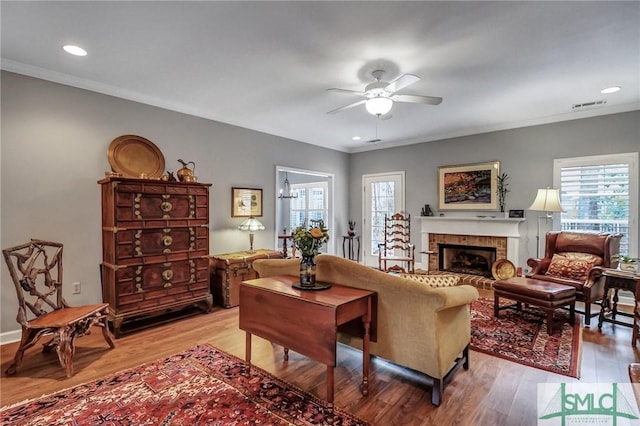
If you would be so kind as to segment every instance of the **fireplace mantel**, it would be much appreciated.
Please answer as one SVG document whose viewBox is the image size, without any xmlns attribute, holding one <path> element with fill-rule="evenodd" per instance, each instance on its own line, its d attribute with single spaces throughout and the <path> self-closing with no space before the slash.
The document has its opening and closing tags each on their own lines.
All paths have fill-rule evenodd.
<svg viewBox="0 0 640 426">
<path fill-rule="evenodd" d="M 428 216 L 424 217 L 420 217 L 421 227 L 422 247 L 429 247 L 429 234 L 444 234 L 463 235 L 484 236 L 503 237 L 507 238 L 507 259 L 517 265 L 519 264 L 519 224 L 526 220 L 523 218 L 501 218 L 486 216 L 472 217 L 474 216 Z"/>
<path fill-rule="evenodd" d="M 518 238 L 520 235 L 518 225 L 526 219 L 520 218 L 499 218 L 493 217 L 449 216 L 427 216 L 419 218 L 422 222 L 421 229 L 421 233 L 442 233 L 472 235 L 486 235 L 504 237 L 511 237 Z"/>
</svg>

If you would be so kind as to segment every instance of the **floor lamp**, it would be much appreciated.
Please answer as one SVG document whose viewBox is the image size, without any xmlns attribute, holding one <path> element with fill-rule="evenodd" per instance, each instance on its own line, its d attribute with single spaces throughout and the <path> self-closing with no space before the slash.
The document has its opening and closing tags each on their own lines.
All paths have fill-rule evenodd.
<svg viewBox="0 0 640 426">
<path fill-rule="evenodd" d="M 544 219 L 547 223 L 549 219 L 553 219 L 552 213 L 564 212 L 560 202 L 560 193 L 559 189 L 549 188 L 538 189 L 537 195 L 532 204 L 528 209 L 529 210 L 546 212 L 545 215 L 539 216 L 537 217 L 536 258 L 540 258 L 540 228 L 541 219 Z"/>
</svg>

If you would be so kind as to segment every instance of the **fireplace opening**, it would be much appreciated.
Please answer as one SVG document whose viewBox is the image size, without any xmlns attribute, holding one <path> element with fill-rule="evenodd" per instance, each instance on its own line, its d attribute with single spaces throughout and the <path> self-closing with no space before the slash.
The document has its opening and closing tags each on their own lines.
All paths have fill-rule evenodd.
<svg viewBox="0 0 640 426">
<path fill-rule="evenodd" d="M 444 271 L 475 275 L 492 278 L 491 267 L 496 259 L 496 248 L 492 247 L 470 246 L 447 244 L 438 244 L 438 248 L 439 270 Z"/>
</svg>

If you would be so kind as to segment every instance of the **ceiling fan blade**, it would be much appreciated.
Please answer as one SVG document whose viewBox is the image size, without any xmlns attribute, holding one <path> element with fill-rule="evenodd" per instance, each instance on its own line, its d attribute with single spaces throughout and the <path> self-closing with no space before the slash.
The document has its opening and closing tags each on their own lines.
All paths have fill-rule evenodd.
<svg viewBox="0 0 640 426">
<path fill-rule="evenodd" d="M 391 98 L 395 101 L 402 102 L 417 103 L 433 105 L 438 105 L 442 102 L 443 98 L 441 97 L 424 96 L 414 95 L 395 95 Z"/>
<path fill-rule="evenodd" d="M 330 88 L 326 90 L 329 91 L 338 93 L 353 94 L 364 96 L 366 92 L 353 90 L 346 89 L 332 88 Z"/>
<path fill-rule="evenodd" d="M 327 112 L 327 114 L 334 114 L 345 110 L 350 109 L 359 105 L 366 103 L 367 100 L 365 99 L 366 100 L 361 100 L 356 102 Z"/>
<path fill-rule="evenodd" d="M 394 93 L 420 80 L 420 77 L 410 74 L 403 74 L 390 82 L 385 88 L 386 91 L 390 93 Z"/>
</svg>

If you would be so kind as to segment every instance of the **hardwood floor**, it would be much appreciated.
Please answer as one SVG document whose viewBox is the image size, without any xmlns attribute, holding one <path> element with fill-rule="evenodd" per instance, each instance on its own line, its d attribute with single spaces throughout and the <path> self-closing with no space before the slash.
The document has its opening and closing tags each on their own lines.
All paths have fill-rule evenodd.
<svg viewBox="0 0 640 426">
<path fill-rule="evenodd" d="M 375 358 L 371 362 L 370 395 L 364 398 L 359 391 L 361 376 L 361 353 L 343 345 L 338 348 L 338 364 L 335 370 L 335 404 L 377 425 L 536 425 L 537 382 L 569 382 L 577 380 L 524 366 L 472 351 L 470 355 L 470 370 L 458 370 L 445 390 L 441 407 L 431 406 L 431 381 L 424 376 Z M 0 405 L 4 406 L 83 383 L 149 361 L 160 359 L 204 342 L 244 359 L 245 334 L 238 327 L 238 308 L 227 309 L 217 308 L 209 315 L 197 315 L 126 335 L 116 341 L 116 348 L 110 351 L 99 330 L 77 340 L 74 361 L 75 376 L 67 379 L 55 353 L 43 354 L 37 346 L 27 352 L 16 376 L 7 376 L 3 373 L 12 361 L 18 343 L 0 346 L 3 375 L 0 380 Z M 580 382 L 629 382 L 627 367 L 629 363 L 640 361 L 640 352 L 631 346 L 631 328 L 604 323 L 602 334 L 592 319 L 592 328 L 584 328 Z M 291 351 L 289 362 L 284 362 L 282 349 L 254 336 L 252 359 L 256 365 L 297 386 L 324 399 L 325 393 L 325 366 Z M 491 292 L 482 291 L 484 297 L 491 297 Z"/>
</svg>

